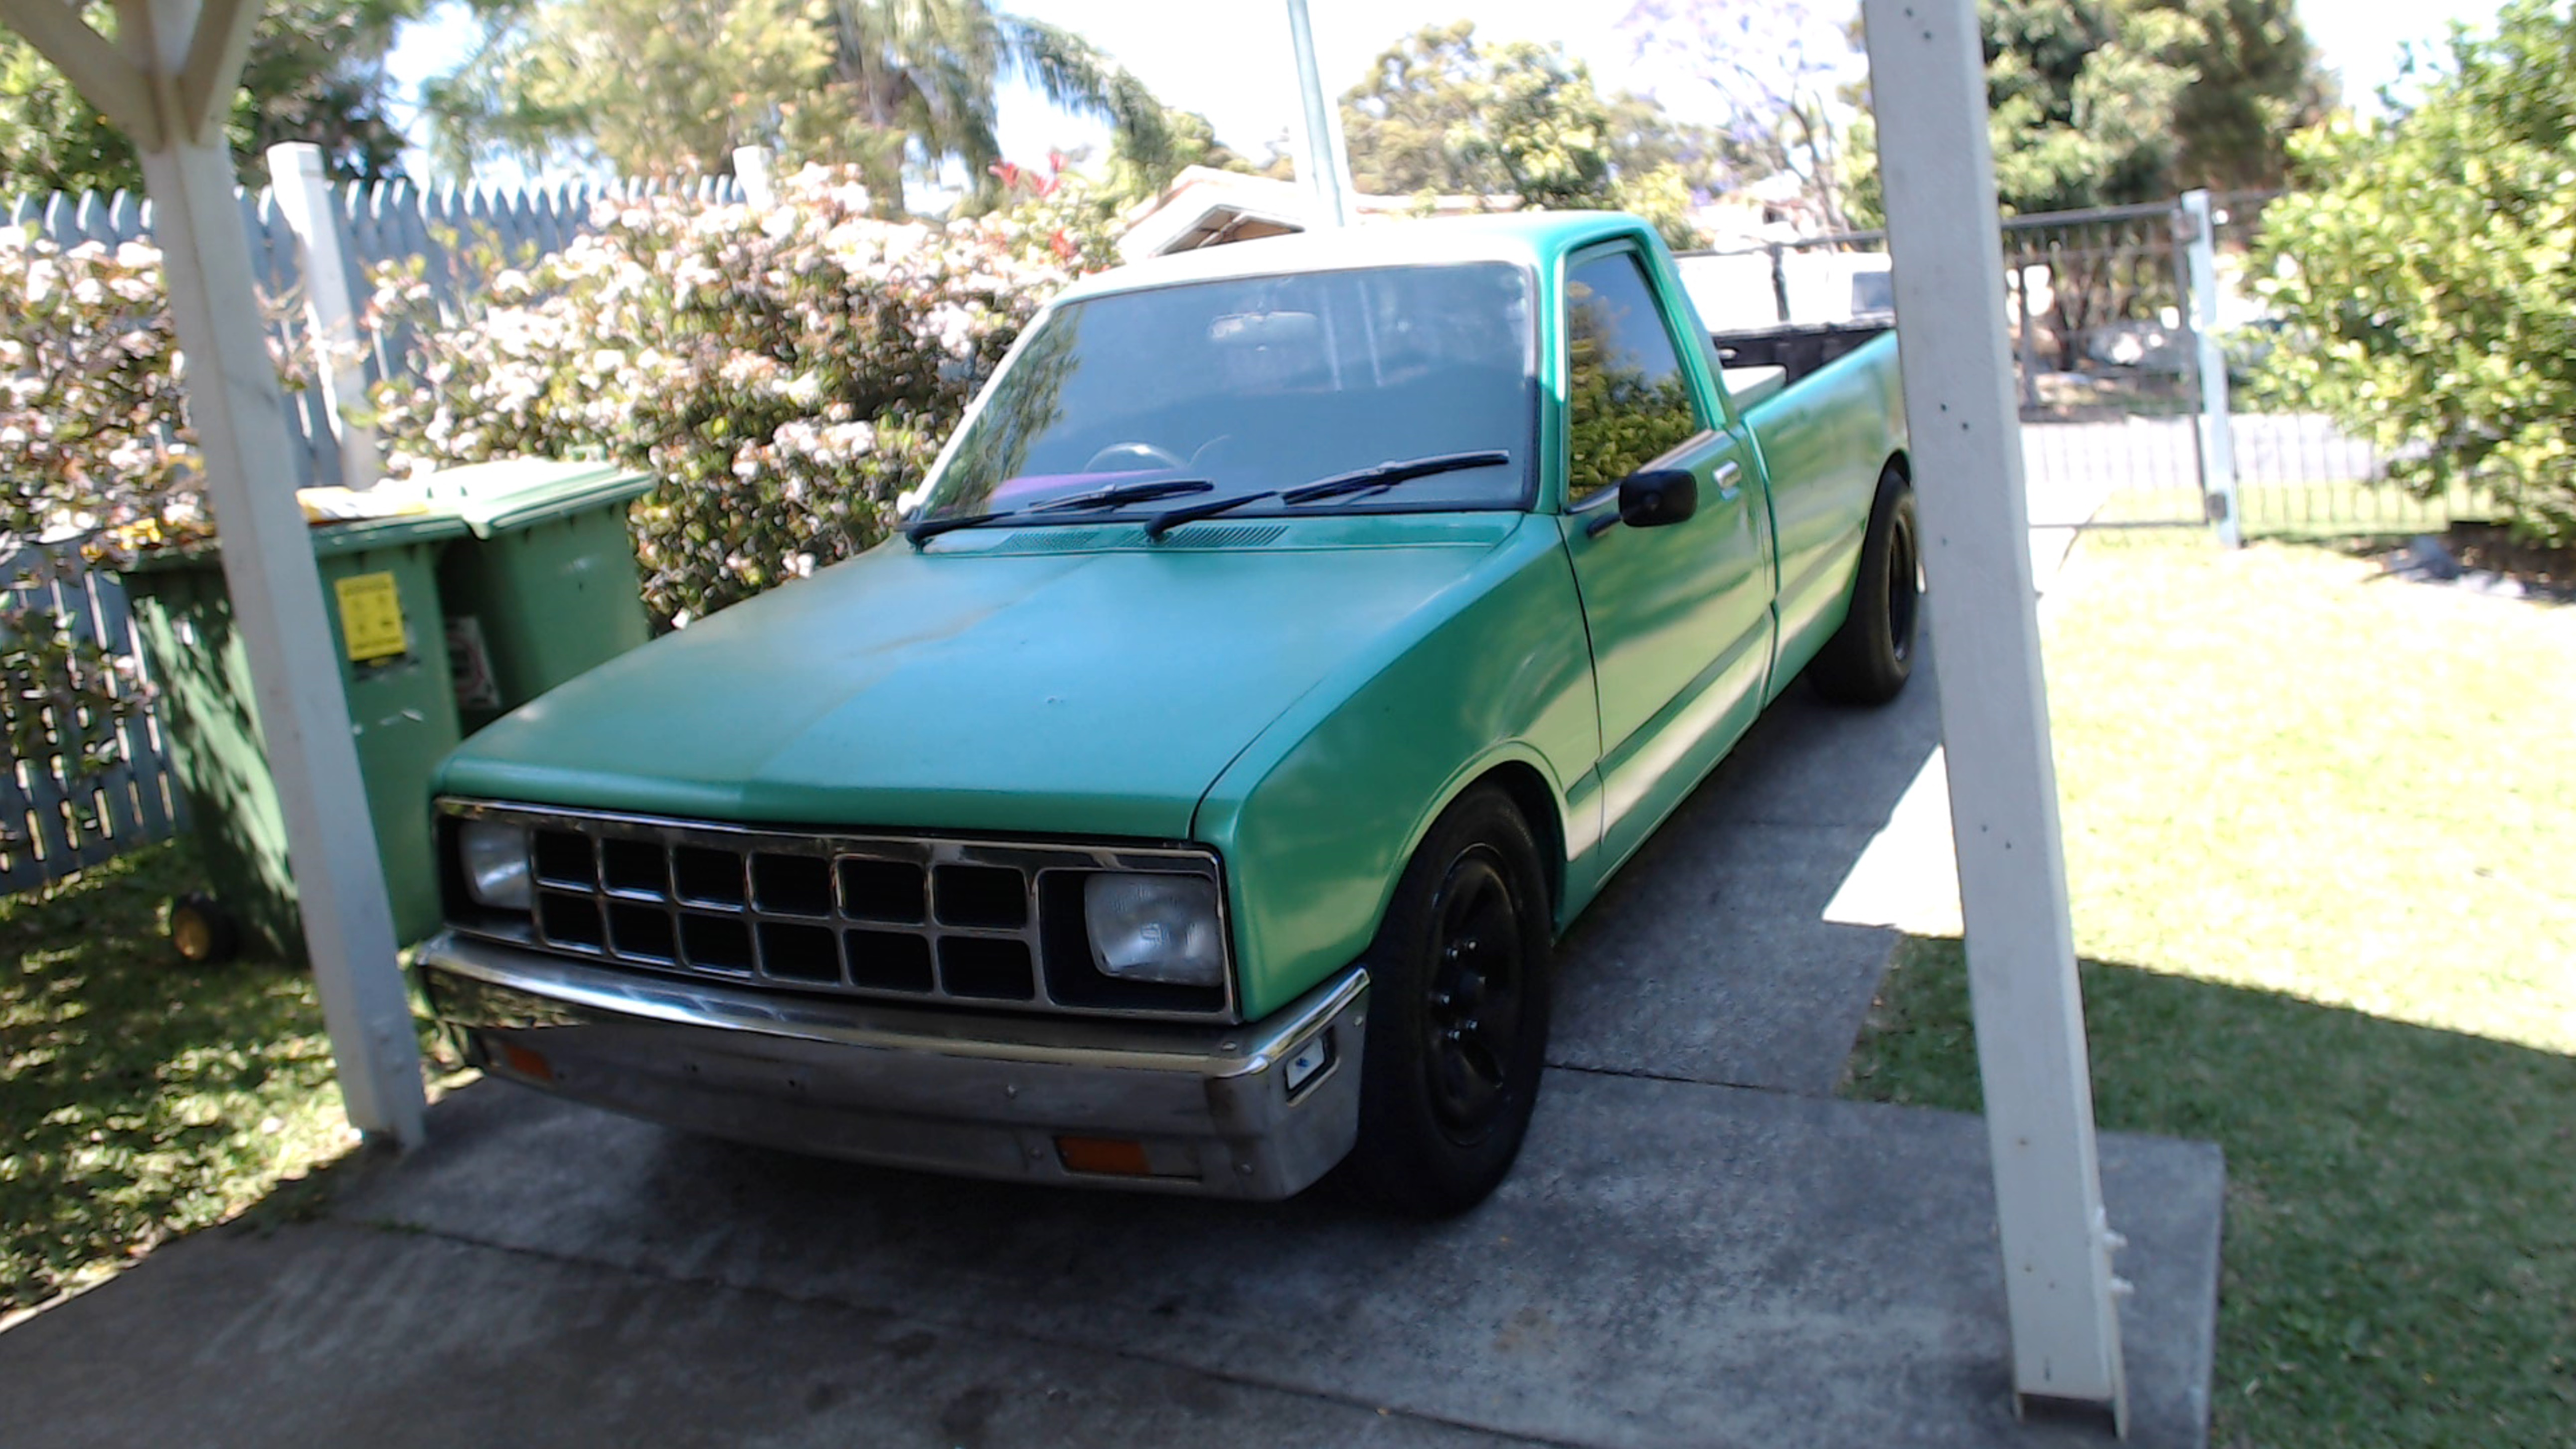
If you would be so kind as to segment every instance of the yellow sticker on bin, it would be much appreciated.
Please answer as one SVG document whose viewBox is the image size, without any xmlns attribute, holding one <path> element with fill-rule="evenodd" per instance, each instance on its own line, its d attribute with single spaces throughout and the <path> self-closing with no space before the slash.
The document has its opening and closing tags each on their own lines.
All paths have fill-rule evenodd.
<svg viewBox="0 0 2576 1449">
<path fill-rule="evenodd" d="M 351 662 L 364 663 L 404 654 L 408 648 L 396 577 L 391 571 L 345 576 L 335 581 L 346 653 Z"/>
</svg>

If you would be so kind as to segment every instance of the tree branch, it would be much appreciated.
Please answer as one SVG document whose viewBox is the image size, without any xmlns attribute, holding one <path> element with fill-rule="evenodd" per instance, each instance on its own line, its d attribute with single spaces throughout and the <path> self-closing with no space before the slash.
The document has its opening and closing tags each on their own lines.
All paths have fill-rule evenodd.
<svg viewBox="0 0 2576 1449">
<path fill-rule="evenodd" d="M 181 112 L 179 123 L 190 139 L 205 140 L 213 134 L 231 105 L 257 24 L 264 8 L 263 0 L 204 0 L 177 84 Z"/>
<path fill-rule="evenodd" d="M 161 125 L 149 86 L 142 72 L 85 22 L 68 0 L 0 0 L 0 21 L 15 29 L 70 80 L 82 97 L 126 133 L 140 150 L 155 149 L 160 141 Z"/>
</svg>

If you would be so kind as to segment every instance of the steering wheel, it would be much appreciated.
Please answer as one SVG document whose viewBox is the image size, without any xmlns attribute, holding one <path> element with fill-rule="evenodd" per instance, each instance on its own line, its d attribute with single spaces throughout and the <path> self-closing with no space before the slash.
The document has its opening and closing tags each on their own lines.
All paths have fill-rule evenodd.
<svg viewBox="0 0 2576 1449">
<path fill-rule="evenodd" d="M 1084 472 L 1119 471 L 1112 466 L 1122 460 L 1140 460 L 1176 471 L 1185 469 L 1188 465 L 1184 459 L 1163 448 L 1139 440 L 1112 444 L 1097 451 L 1084 466 Z"/>
</svg>

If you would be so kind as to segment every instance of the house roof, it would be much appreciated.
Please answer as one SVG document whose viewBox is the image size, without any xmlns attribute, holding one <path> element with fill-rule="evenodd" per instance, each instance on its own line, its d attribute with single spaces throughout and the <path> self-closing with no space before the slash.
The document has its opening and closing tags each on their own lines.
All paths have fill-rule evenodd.
<svg viewBox="0 0 2576 1449">
<path fill-rule="evenodd" d="M 1306 230 L 1315 224 L 1314 196 L 1304 183 L 1198 166 L 1185 167 L 1157 197 L 1130 210 L 1118 246 L 1122 258 L 1131 261 L 1233 241 Z M 1461 214 L 1517 206 L 1517 198 L 1466 195 L 1402 196 L 1355 194 L 1349 199 L 1362 219 Z"/>
</svg>

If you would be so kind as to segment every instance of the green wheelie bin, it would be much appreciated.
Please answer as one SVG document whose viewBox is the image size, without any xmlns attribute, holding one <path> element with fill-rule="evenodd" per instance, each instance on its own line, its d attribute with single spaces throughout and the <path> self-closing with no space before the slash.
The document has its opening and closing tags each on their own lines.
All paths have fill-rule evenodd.
<svg viewBox="0 0 2576 1449">
<path fill-rule="evenodd" d="M 296 961 L 304 955 L 282 812 L 270 775 L 245 648 L 236 630 L 217 543 L 149 552 L 124 574 L 131 608 L 157 693 L 155 704 L 175 782 L 184 794 L 212 894 L 187 896 L 172 905 L 173 943 L 191 959 L 220 959 L 245 935 Z M 440 910 L 426 795 L 429 772 L 461 736 L 436 572 L 444 549 L 468 530 L 463 520 L 434 513 L 322 525 L 311 530 L 328 621 L 348 700 L 369 810 L 382 857 L 397 935 L 408 942 L 435 930 Z"/>
<path fill-rule="evenodd" d="M 651 478 L 602 464 L 525 459 L 468 466 L 377 489 L 381 502 L 416 511 L 314 527 L 311 534 L 399 941 L 417 942 L 438 928 L 441 914 L 428 785 L 438 761 L 470 730 L 650 638 L 626 515 Z M 236 634 L 217 544 L 149 553 L 125 574 L 132 608 L 153 679 L 173 776 L 186 797 L 211 891 L 172 903 L 173 942 L 193 960 L 221 957 L 245 934 L 294 961 L 303 951 L 282 815 L 267 766 L 246 656 Z"/>
<path fill-rule="evenodd" d="M 627 517 L 629 503 L 652 487 L 650 476 L 597 462 L 514 459 L 450 469 L 410 484 L 431 508 L 460 518 L 469 535 L 448 547 L 439 569 L 460 720 L 467 733 L 589 669 L 647 641 L 650 634 Z"/>
</svg>

